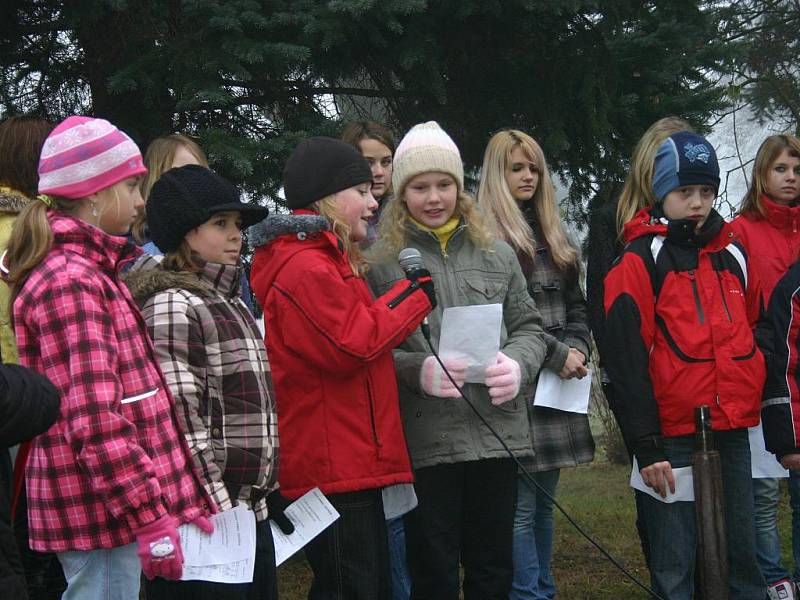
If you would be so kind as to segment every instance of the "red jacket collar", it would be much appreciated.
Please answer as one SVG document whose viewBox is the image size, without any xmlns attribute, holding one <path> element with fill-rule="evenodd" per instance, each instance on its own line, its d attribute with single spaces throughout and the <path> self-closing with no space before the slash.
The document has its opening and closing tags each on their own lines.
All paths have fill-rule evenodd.
<svg viewBox="0 0 800 600">
<path fill-rule="evenodd" d="M 763 194 L 760 199 L 767 219 L 772 225 L 778 228 L 788 228 L 794 226 L 800 219 L 800 205 L 783 205 L 776 202 Z M 747 213 L 746 217 L 752 220 L 757 215 L 754 213 Z"/>
</svg>

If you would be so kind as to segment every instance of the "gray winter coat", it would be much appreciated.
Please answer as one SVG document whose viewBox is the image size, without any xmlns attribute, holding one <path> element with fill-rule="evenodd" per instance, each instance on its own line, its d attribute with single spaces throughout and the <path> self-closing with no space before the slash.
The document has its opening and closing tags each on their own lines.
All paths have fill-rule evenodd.
<svg viewBox="0 0 800 600">
<path fill-rule="evenodd" d="M 500 344 L 501 351 L 520 364 L 522 375 L 520 394 L 514 399 L 499 406 L 492 405 L 486 387 L 479 384 L 465 384 L 464 391 L 484 418 L 492 425 L 512 451 L 519 456 L 531 456 L 532 450 L 525 399 L 531 396 L 534 381 L 545 356 L 546 347 L 539 314 L 531 297 L 514 252 L 505 242 L 495 241 L 491 252 L 480 251 L 468 238 L 464 224 L 451 237 L 443 255 L 436 236 L 408 224 L 407 246 L 416 248 L 421 252 L 424 265 L 431 273 L 436 289 L 438 304 L 428 317 L 434 346 L 437 350 L 442 313 L 446 307 L 503 303 L 503 320 Z M 420 377 L 423 360 L 431 354 L 421 331 L 417 329 L 394 353 L 400 396 L 400 408 L 414 469 L 445 463 L 455 463 L 507 456 L 502 447 L 462 399 L 431 397 L 421 390 Z M 371 267 L 366 276 L 374 294 L 381 295 L 405 275 L 396 261 L 384 261 Z M 380 256 L 380 241 L 373 256 Z"/>
</svg>

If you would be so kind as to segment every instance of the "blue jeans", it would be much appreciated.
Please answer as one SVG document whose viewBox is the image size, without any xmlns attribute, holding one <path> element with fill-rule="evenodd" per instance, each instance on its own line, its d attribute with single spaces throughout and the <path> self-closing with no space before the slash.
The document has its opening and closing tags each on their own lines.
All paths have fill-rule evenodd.
<svg viewBox="0 0 800 600">
<path fill-rule="evenodd" d="M 792 549 L 795 568 L 793 576 L 794 580 L 800 581 L 800 471 L 790 471 L 789 484 L 788 482 L 790 504 L 792 511 Z"/>
<path fill-rule="evenodd" d="M 388 539 L 389 543 L 389 553 L 391 572 L 391 576 L 392 596 L 393 600 L 409 600 L 411 592 L 411 581 L 407 564 L 406 551 L 405 530 L 403 517 L 401 516 L 386 521 Z"/>
<path fill-rule="evenodd" d="M 531 490 L 528 483 L 523 477 L 519 476 L 517 486 L 517 502 L 514 522 L 513 545 L 514 575 L 509 600 L 552 600 L 555 596 L 556 591 L 550 567 L 554 532 L 553 503 L 539 489 Z M 549 495 L 554 497 L 561 469 L 532 473 L 534 479 Z"/>
<path fill-rule="evenodd" d="M 308 600 L 391 600 L 391 591 L 388 542 L 381 489 L 368 489 L 363 491 L 329 494 L 328 499 L 341 517 L 305 546 L 306 556 L 314 574 L 314 579 L 308 595 Z"/>
<path fill-rule="evenodd" d="M 773 584 L 779 581 L 790 577 L 789 573 L 781 564 L 781 548 L 777 524 L 777 516 L 780 492 L 778 478 L 754 478 L 753 483 L 754 510 L 753 514 L 756 540 L 756 553 L 760 568 L 767 584 Z"/>
<path fill-rule="evenodd" d="M 133 543 L 111 549 L 101 549 L 89 551 L 72 551 L 56 553 L 62 566 L 68 587 L 62 596 L 62 600 L 139 600 L 141 565 L 137 553 L 137 544 Z"/>
<path fill-rule="evenodd" d="M 730 585 L 730 600 L 760 600 L 766 596 L 765 582 L 758 565 L 755 549 L 755 529 L 753 523 L 753 493 L 749 443 L 747 429 L 728 431 L 714 431 L 714 438 L 721 460 L 722 482 L 724 493 L 723 501 L 727 538 Z M 664 600 L 688 600 L 692 598 L 696 548 L 695 506 L 693 502 L 664 503 L 644 493 L 637 491 L 640 496 L 650 547 L 651 586 Z M 664 451 L 673 468 L 691 466 L 694 449 L 693 435 L 664 438 Z"/>
</svg>

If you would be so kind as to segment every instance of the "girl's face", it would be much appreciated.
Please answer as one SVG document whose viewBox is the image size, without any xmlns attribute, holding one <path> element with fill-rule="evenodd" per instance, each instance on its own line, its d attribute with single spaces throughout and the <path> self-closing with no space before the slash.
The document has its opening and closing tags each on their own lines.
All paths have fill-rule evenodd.
<svg viewBox="0 0 800 600">
<path fill-rule="evenodd" d="M 357 242 L 364 240 L 367 236 L 367 221 L 372 215 L 374 210 L 378 208 L 378 204 L 371 191 L 372 185 L 369 181 L 338 192 L 334 195 L 335 203 L 342 217 L 350 228 L 350 239 Z"/>
<path fill-rule="evenodd" d="M 409 212 L 414 219 L 429 228 L 434 229 L 442 226 L 451 218 L 456 208 L 458 196 L 458 188 L 455 180 L 451 175 L 441 172 L 429 172 L 417 175 L 408 182 L 403 193 L 403 200 L 406 204 Z"/>
<path fill-rule="evenodd" d="M 90 202 L 96 205 L 98 217 L 90 216 L 87 220 L 109 234 L 122 236 L 128 234 L 131 226 L 139 211 L 144 205 L 139 188 L 140 176 L 134 176 L 123 180 L 110 187 L 98 192 L 90 198 Z"/>
<path fill-rule="evenodd" d="M 505 179 L 510 192 L 513 198 L 520 203 L 531 200 L 538 186 L 539 180 L 539 172 L 536 164 L 528 160 L 521 147 L 517 146 L 512 150 L 509 161 L 505 169 Z"/>
<path fill-rule="evenodd" d="M 382 198 L 387 192 L 391 182 L 393 168 L 392 159 L 392 152 L 388 147 L 379 141 L 374 139 L 364 139 L 359 142 L 359 147 L 362 155 L 366 158 L 370 165 L 373 179 L 372 184 L 372 193 L 375 198 Z"/>
<path fill-rule="evenodd" d="M 198 254 L 206 262 L 228 265 L 237 265 L 241 251 L 242 241 L 242 220 L 240 211 L 227 211 L 214 214 L 209 220 L 187 233 L 185 238 L 190 248 Z"/>
<path fill-rule="evenodd" d="M 200 164 L 196 157 L 184 146 L 180 145 L 175 153 L 171 167 L 172 168 L 177 168 L 188 165 L 200 165 Z"/>
<path fill-rule="evenodd" d="M 671 220 L 680 219 L 689 219 L 696 221 L 695 230 L 701 229 L 710 212 L 716 195 L 714 187 L 703 185 L 688 185 L 677 188 L 666 195 L 663 202 L 663 211 L 666 217 Z"/>
<path fill-rule="evenodd" d="M 777 203 L 787 205 L 791 203 L 800 196 L 800 158 L 795 157 L 790 155 L 788 149 L 784 149 L 778 158 L 773 162 L 768 171 L 765 183 L 765 190 L 768 196 Z"/>
</svg>

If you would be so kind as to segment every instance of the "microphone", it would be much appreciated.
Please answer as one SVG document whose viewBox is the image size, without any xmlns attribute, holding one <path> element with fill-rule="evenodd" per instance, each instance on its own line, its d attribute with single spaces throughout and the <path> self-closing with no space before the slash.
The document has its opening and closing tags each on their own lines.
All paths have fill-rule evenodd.
<svg viewBox="0 0 800 600">
<path fill-rule="evenodd" d="M 410 247 L 401 250 L 398 256 L 398 262 L 408 278 L 412 276 L 414 271 L 424 269 L 424 266 L 421 254 L 419 250 L 415 248 Z"/>
<path fill-rule="evenodd" d="M 398 255 L 398 261 L 400 266 L 406 274 L 406 278 L 416 283 L 417 278 L 422 275 L 430 276 L 429 272 L 425 269 L 421 254 L 419 250 L 411 246 L 400 251 Z M 421 324 L 421 329 L 423 334 L 426 339 L 430 339 L 430 330 L 428 320 L 426 315 Z M 435 292 L 430 282 L 427 283 L 430 285 L 430 292 L 425 288 L 426 293 L 430 296 L 432 305 L 435 305 Z"/>
</svg>

